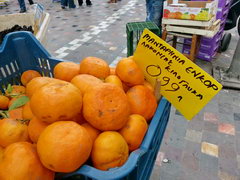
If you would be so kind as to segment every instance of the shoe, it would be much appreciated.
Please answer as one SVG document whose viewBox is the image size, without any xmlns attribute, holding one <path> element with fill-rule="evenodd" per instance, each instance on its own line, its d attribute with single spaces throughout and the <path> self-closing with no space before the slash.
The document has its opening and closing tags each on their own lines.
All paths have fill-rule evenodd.
<svg viewBox="0 0 240 180">
<path fill-rule="evenodd" d="M 62 9 L 65 9 L 65 6 L 61 6 Z"/>
<path fill-rule="evenodd" d="M 87 6 L 91 6 L 92 4 L 90 0 L 87 0 L 86 3 Z"/>
<path fill-rule="evenodd" d="M 20 13 L 25 13 L 26 11 L 26 9 L 22 9 L 21 8 Z"/>
<path fill-rule="evenodd" d="M 68 8 L 72 9 L 76 8 L 76 5 L 74 5 Z"/>
<path fill-rule="evenodd" d="M 29 0 L 29 4 L 31 5 L 36 4 L 31 0 Z"/>
</svg>

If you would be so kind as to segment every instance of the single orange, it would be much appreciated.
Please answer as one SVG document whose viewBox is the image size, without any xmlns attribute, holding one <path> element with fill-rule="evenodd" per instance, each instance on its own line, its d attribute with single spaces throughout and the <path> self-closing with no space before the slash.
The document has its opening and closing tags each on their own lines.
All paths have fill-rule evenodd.
<svg viewBox="0 0 240 180">
<path fill-rule="evenodd" d="M 137 114 L 141 115 L 148 121 L 151 119 L 155 112 L 157 107 L 157 102 L 155 97 L 153 93 L 146 87 L 142 85 L 138 85 L 129 89 L 127 93 L 128 100 L 130 105 L 131 113 L 133 114 Z"/>
<path fill-rule="evenodd" d="M 83 114 L 85 119 L 94 127 L 98 129 L 103 131 L 110 130 L 118 130 L 122 128 L 125 124 L 127 121 L 130 114 L 130 110 L 128 100 L 126 95 L 122 89 L 112 84 L 108 83 L 103 83 L 98 85 L 94 88 L 84 94 L 83 101 Z"/>
<path fill-rule="evenodd" d="M 6 118 L 7 119 L 4 119 L 0 120 L 0 146 L 5 147 L 6 147 L 11 144 L 15 142 L 25 141 L 29 140 L 28 136 L 27 125 L 24 123 L 18 120 Z"/>
<path fill-rule="evenodd" d="M 121 81 L 118 76 L 114 75 L 109 75 L 105 80 L 106 83 L 110 83 L 115 85 L 123 89 L 123 86 Z"/>
<path fill-rule="evenodd" d="M 86 129 L 80 125 L 75 122 L 71 121 L 58 121 L 46 127 L 39 137 L 37 144 L 37 150 L 41 161 L 45 167 L 56 172 L 71 172 L 79 168 L 83 164 L 84 164 L 89 157 L 91 152 L 92 146 L 92 141 Z"/>
<path fill-rule="evenodd" d="M 10 145 L 6 148 L 3 155 L 4 157 L 1 163 L 0 164 L 0 179 L 3 180 L 54 180 L 55 173 L 49 170 L 42 165 L 40 161 L 37 152 L 35 147 L 34 149 L 34 145 L 27 142 L 18 142 Z"/>
<path fill-rule="evenodd" d="M 0 96 L 0 110 L 4 110 L 8 109 L 9 99 L 7 96 L 1 95 Z"/>
<path fill-rule="evenodd" d="M 144 80 L 144 75 L 141 69 L 140 68 L 132 58 L 122 58 L 118 63 L 116 67 L 116 74 L 126 85 L 131 86 L 143 84 Z"/>
<path fill-rule="evenodd" d="M 33 117 L 30 121 L 28 127 L 28 133 L 30 138 L 33 143 L 37 143 L 39 137 L 42 132 L 49 124 L 40 120 L 35 117 Z"/>
<path fill-rule="evenodd" d="M 89 74 L 101 79 L 105 79 L 110 73 L 110 69 L 106 61 L 102 59 L 95 57 L 85 57 L 80 63 L 80 73 L 83 74 Z"/>
<path fill-rule="evenodd" d="M 123 136 L 127 143 L 130 151 L 134 151 L 134 150 L 138 149 L 141 144 L 146 132 L 147 132 L 148 126 L 148 125 L 144 117 L 140 115 L 136 114 L 133 114 L 129 116 L 129 119 L 125 126 L 118 132 Z"/>
<path fill-rule="evenodd" d="M 53 70 L 54 76 L 57 80 L 58 79 L 70 82 L 72 79 L 74 77 L 80 73 L 80 68 L 79 64 L 77 64 L 73 62 L 62 62 L 58 63 L 54 68 L 54 72 Z"/>
<path fill-rule="evenodd" d="M 23 72 L 21 76 L 21 83 L 25 86 L 27 86 L 25 85 L 33 79 L 37 77 L 41 77 L 41 74 L 38 72 L 34 70 L 28 70 L 24 72 Z"/>
<path fill-rule="evenodd" d="M 33 115 L 37 117 L 38 119 L 48 123 L 51 123 L 57 121 L 68 120 L 73 118 L 79 113 L 81 113 L 82 105 L 82 96 L 80 90 L 76 87 L 70 83 L 66 82 L 60 82 L 56 83 L 51 83 L 42 87 L 33 94 L 30 101 L 30 105 Z"/>
<path fill-rule="evenodd" d="M 111 168 L 120 167 L 127 161 L 129 153 L 128 145 L 127 144 L 123 137 L 117 132 L 113 131 L 105 131 L 98 136 L 93 145 L 92 154 L 91 152 L 91 157 L 94 167 L 101 170 L 105 170 L 105 171 Z"/>
</svg>

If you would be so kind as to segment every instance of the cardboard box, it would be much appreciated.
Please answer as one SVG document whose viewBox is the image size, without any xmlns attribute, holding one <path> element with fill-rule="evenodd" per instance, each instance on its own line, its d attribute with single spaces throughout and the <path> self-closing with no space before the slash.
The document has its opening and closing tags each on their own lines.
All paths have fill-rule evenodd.
<svg viewBox="0 0 240 180">
<path fill-rule="evenodd" d="M 204 21 L 208 21 L 216 14 L 217 8 L 217 0 L 199 1 L 184 1 L 168 0 L 164 2 L 164 10 L 163 17 L 169 19 L 178 19 L 193 20 Z M 187 5 L 185 6 L 181 5 L 183 4 Z M 179 4 L 179 6 L 176 5 Z"/>
<path fill-rule="evenodd" d="M 13 27 L 15 25 L 24 26 L 32 26 L 33 28 L 35 37 L 45 46 L 46 46 L 47 42 L 47 30 L 49 25 L 50 19 L 50 14 L 43 11 L 41 14 L 38 9 L 38 5 L 35 4 L 30 6 L 32 6 L 32 9 L 29 9 L 29 13 L 18 13 L 12 14 L 0 15 L 0 32 Z"/>
</svg>

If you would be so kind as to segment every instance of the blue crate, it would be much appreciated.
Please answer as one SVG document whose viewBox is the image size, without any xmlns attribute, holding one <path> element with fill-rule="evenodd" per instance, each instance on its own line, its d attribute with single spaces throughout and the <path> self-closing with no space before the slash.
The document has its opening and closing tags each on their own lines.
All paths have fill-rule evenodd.
<svg viewBox="0 0 240 180">
<path fill-rule="evenodd" d="M 149 125 L 149 127 L 144 139 L 139 149 L 136 150 L 131 153 L 126 163 L 121 167 L 111 169 L 107 171 L 102 171 L 88 165 L 84 165 L 75 172 L 65 174 L 61 173 L 56 173 L 56 179 L 66 179 L 71 178 L 88 180 L 92 179 L 103 180 L 120 180 L 124 179 L 129 180 L 146 180 L 150 177 L 158 151 L 160 147 L 167 124 L 168 123 L 171 105 L 164 97 L 160 102 L 154 116 Z M 30 32 L 15 32 L 14 33 L 10 33 L 5 37 L 4 41 L 0 47 L 0 77 L 1 89 L 3 92 L 8 83 L 20 84 L 20 74 L 26 70 L 32 69 L 41 72 L 43 75 L 51 77 L 53 76 L 53 69 L 56 64 L 63 61 L 52 58 L 50 55 L 42 46 Z"/>
</svg>

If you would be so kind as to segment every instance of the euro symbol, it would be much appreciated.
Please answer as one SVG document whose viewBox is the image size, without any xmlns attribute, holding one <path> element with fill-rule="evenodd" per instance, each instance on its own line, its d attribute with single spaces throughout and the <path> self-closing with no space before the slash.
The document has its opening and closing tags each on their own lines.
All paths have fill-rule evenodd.
<svg viewBox="0 0 240 180">
<path fill-rule="evenodd" d="M 146 67 L 146 71 L 150 76 L 155 77 L 159 76 L 161 73 L 161 69 L 159 65 L 149 65 Z"/>
</svg>

